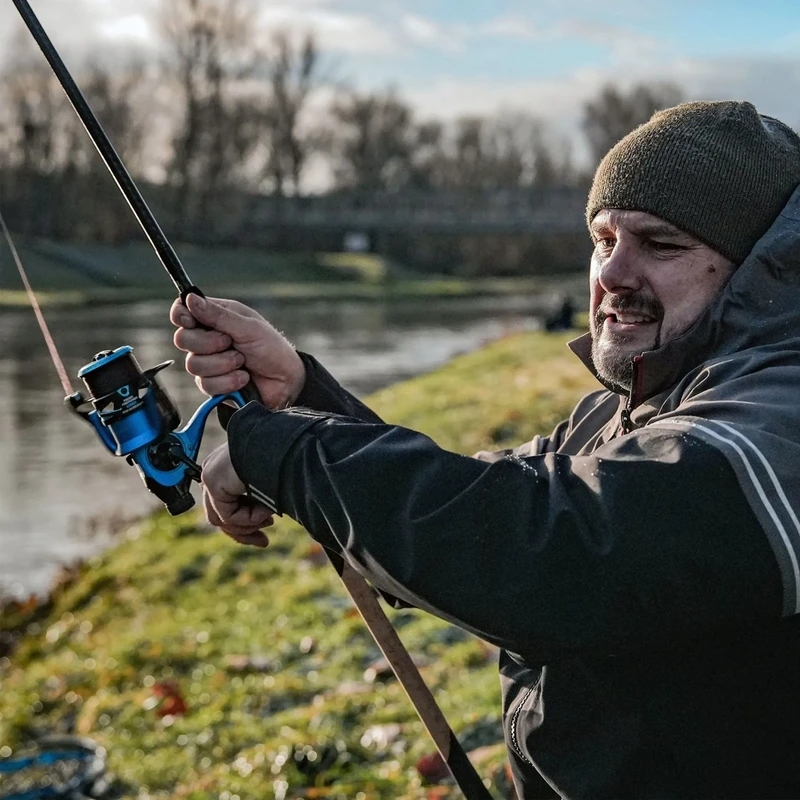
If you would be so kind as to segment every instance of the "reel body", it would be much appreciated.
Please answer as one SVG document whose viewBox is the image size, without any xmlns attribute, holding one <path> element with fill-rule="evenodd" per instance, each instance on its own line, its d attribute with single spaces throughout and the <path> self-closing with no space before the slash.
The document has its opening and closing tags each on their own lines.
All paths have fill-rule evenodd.
<svg viewBox="0 0 800 800">
<path fill-rule="evenodd" d="M 157 373 L 175 362 L 169 360 L 147 370 L 141 370 L 130 346 L 124 346 L 112 351 L 102 351 L 78 372 L 89 393 L 87 398 L 80 391 L 64 399 L 71 411 L 92 426 L 104 445 L 113 455 L 125 457 L 128 463 L 136 467 L 148 489 L 164 503 L 171 514 L 176 515 L 192 508 L 195 502 L 190 491 L 191 482 L 200 480 L 201 469 L 196 460 L 208 416 L 218 406 L 227 400 L 240 408 L 246 403 L 239 392 L 209 398 L 196 411 L 182 431 L 177 429 L 181 421 L 178 410 L 156 378 Z"/>
</svg>

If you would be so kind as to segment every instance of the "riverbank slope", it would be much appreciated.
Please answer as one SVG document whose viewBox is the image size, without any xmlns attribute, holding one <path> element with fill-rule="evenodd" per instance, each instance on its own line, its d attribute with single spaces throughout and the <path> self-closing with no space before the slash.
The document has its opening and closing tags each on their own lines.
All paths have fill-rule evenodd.
<svg viewBox="0 0 800 800">
<path fill-rule="evenodd" d="M 114 549 L 66 573 L 47 600 L 5 606 L 0 632 L 0 754 L 6 755 L 39 734 L 73 732 L 93 737 L 108 749 L 110 766 L 127 796 L 193 798 L 326 798 L 384 800 L 459 797 L 451 786 L 424 787 L 416 763 L 434 749 L 399 685 L 383 672 L 378 652 L 333 572 L 305 532 L 287 521 L 270 530 L 271 546 L 267 551 L 237 547 L 191 514 L 175 519 L 160 514 L 129 530 Z M 565 347 L 568 336 L 535 332 L 512 335 L 430 374 L 384 390 L 369 400 L 384 418 L 423 431 L 451 450 L 467 453 L 506 446 L 547 431 L 570 411 L 576 399 L 597 384 Z M 472 636 L 418 611 L 389 612 L 461 741 L 479 763 L 481 774 L 493 779 L 497 797 L 506 791 L 495 650 Z"/>
<path fill-rule="evenodd" d="M 177 249 L 190 278 L 208 294 L 227 297 L 268 298 L 285 303 L 318 300 L 348 300 L 423 299 L 433 297 L 470 297 L 518 294 L 545 295 L 553 292 L 584 296 L 586 281 L 584 271 L 522 276 L 478 276 L 467 273 L 451 275 L 418 272 L 390 259 L 372 253 L 275 253 L 247 247 L 205 247 L 183 244 Z M 117 245 L 85 244 L 36 240 L 19 244 L 19 256 L 40 304 L 48 306 L 72 306 L 88 304 L 121 304 L 174 297 L 174 286 L 146 241 Z M 29 305 L 20 276 L 10 263 L 0 271 L 0 307 L 10 309 Z"/>
</svg>

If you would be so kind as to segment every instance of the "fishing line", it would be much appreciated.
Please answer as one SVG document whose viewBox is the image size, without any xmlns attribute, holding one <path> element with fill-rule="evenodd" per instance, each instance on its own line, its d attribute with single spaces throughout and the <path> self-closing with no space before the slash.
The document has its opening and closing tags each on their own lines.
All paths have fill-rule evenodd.
<svg viewBox="0 0 800 800">
<path fill-rule="evenodd" d="M 24 285 L 27 296 L 32 307 L 49 352 L 51 359 L 58 374 L 65 396 L 72 395 L 74 391 L 67 373 L 36 296 L 33 290 L 1 211 L 0 212 L 0 225 L 12 256 Z"/>
</svg>

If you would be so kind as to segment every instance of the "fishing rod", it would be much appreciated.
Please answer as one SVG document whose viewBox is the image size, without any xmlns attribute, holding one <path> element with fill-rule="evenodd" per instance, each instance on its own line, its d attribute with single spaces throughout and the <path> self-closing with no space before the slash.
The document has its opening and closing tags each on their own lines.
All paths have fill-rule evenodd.
<svg viewBox="0 0 800 800">
<path fill-rule="evenodd" d="M 71 409 L 94 428 L 108 451 L 124 457 L 138 469 L 148 489 L 164 501 L 171 514 L 183 513 L 195 503 L 189 490 L 191 481 L 200 481 L 200 468 L 196 461 L 206 420 L 212 409 L 225 402 L 241 407 L 247 401 L 260 398 L 252 382 L 241 391 L 205 400 L 182 431 L 176 430 L 181 420 L 177 410 L 155 375 L 173 362 L 169 361 L 147 370 L 141 370 L 129 346 L 99 353 L 79 373 L 91 395 L 87 399 L 79 392 L 66 398 Z M 465 752 L 378 601 L 376 593 L 357 572 L 342 559 L 328 555 L 356 607 L 425 726 L 466 800 L 493 800 Z M 204 296 L 190 279 L 178 257 L 102 127 L 32 9 L 27 0 L 12 0 L 28 29 L 47 60 L 89 136 L 183 300 L 190 292 Z"/>
</svg>

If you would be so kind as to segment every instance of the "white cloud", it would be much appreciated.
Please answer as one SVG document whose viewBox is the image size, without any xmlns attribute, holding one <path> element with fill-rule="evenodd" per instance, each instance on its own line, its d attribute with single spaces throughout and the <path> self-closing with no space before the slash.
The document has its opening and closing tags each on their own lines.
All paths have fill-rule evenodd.
<svg viewBox="0 0 800 800">
<path fill-rule="evenodd" d="M 686 99 L 719 100 L 723 99 L 746 100 L 753 103 L 761 113 L 773 116 L 796 128 L 800 126 L 800 62 L 800 57 L 781 59 L 681 59 L 643 66 L 635 71 L 621 64 L 603 69 L 581 69 L 559 78 L 500 81 L 447 78 L 432 81 L 425 86 L 407 89 L 403 94 L 423 118 L 451 119 L 466 114 L 489 115 L 508 109 L 517 109 L 539 116 L 557 131 L 572 138 L 578 159 L 586 155 L 580 128 L 583 103 L 595 95 L 605 83 L 611 82 L 624 89 L 638 82 L 674 82 L 683 90 Z"/>
<path fill-rule="evenodd" d="M 737 59 L 729 58 L 712 60 L 690 59 L 679 59 L 671 65 L 668 77 L 684 88 L 691 99 L 727 99 L 746 100 L 752 102 L 761 113 L 776 117 L 795 128 L 800 128 L 800 57 L 780 58 L 751 58 Z"/>
<path fill-rule="evenodd" d="M 71 0 L 67 3 L 62 0 L 39 0 L 35 4 L 35 13 L 56 47 L 65 58 L 85 56 L 88 51 L 111 34 L 117 43 L 121 38 L 141 40 L 143 28 L 156 0 L 116 0 L 112 3 L 105 0 Z M 33 42 L 18 13 L 11 3 L 0 3 L 0 50 L 5 50 L 10 40 L 16 39 L 23 42 Z M 129 26 L 129 32 L 125 34 L 123 24 Z"/>
<path fill-rule="evenodd" d="M 315 4 L 304 7 L 293 2 L 271 4 L 262 11 L 261 18 L 267 30 L 279 28 L 294 30 L 307 30 L 315 33 L 323 50 L 330 52 L 368 54 L 392 54 L 401 49 L 401 44 L 396 35 L 384 28 L 375 20 L 365 15 L 334 11 Z"/>
<path fill-rule="evenodd" d="M 442 34 L 442 26 L 430 20 L 411 14 L 406 14 L 401 19 L 401 24 L 410 39 L 416 42 L 427 45 L 435 43 Z"/>
<path fill-rule="evenodd" d="M 148 21 L 142 14 L 131 14 L 126 16 L 100 23 L 98 27 L 98 32 L 101 37 L 117 42 L 126 40 L 136 44 L 148 44 L 152 38 L 152 31 Z"/>
<path fill-rule="evenodd" d="M 553 38 L 576 39 L 608 48 L 613 58 L 618 61 L 641 63 L 644 59 L 651 61 L 659 57 L 662 50 L 662 43 L 655 37 L 639 32 L 613 25 L 601 24 L 574 19 L 570 19 L 557 24 L 553 30 Z"/>
<path fill-rule="evenodd" d="M 112 39 L 115 44 L 125 40 L 143 44 L 152 43 L 156 36 L 149 21 L 155 19 L 162 0 L 43 0 L 35 3 L 37 15 L 56 46 L 66 56 L 84 54 L 99 41 Z M 265 4 L 256 0 L 266 32 L 279 28 L 301 31 L 314 30 L 324 50 L 335 53 L 394 54 L 406 45 L 396 33 L 387 29 L 371 14 L 340 11 L 333 0 L 282 0 Z M 16 10 L 9 2 L 0 2 L 0 49 L 13 36 L 25 29 Z"/>
<path fill-rule="evenodd" d="M 499 16 L 480 26 L 476 31 L 478 35 L 535 42 L 560 40 L 586 42 L 607 48 L 615 61 L 641 63 L 642 59 L 653 60 L 662 52 L 662 45 L 655 37 L 619 26 L 586 21 L 575 18 L 564 19 L 550 25 L 538 25 L 529 17 L 516 13 Z"/>
<path fill-rule="evenodd" d="M 529 40 L 535 40 L 545 38 L 542 29 L 535 25 L 530 18 L 517 14 L 504 14 L 480 26 L 479 33 L 496 37 Z"/>
<path fill-rule="evenodd" d="M 462 51 L 465 42 L 472 32 L 468 26 L 462 24 L 446 25 L 412 14 L 404 14 L 400 19 L 400 24 L 407 38 L 412 45 L 421 45 L 427 47 L 431 47 L 449 52 Z"/>
</svg>

